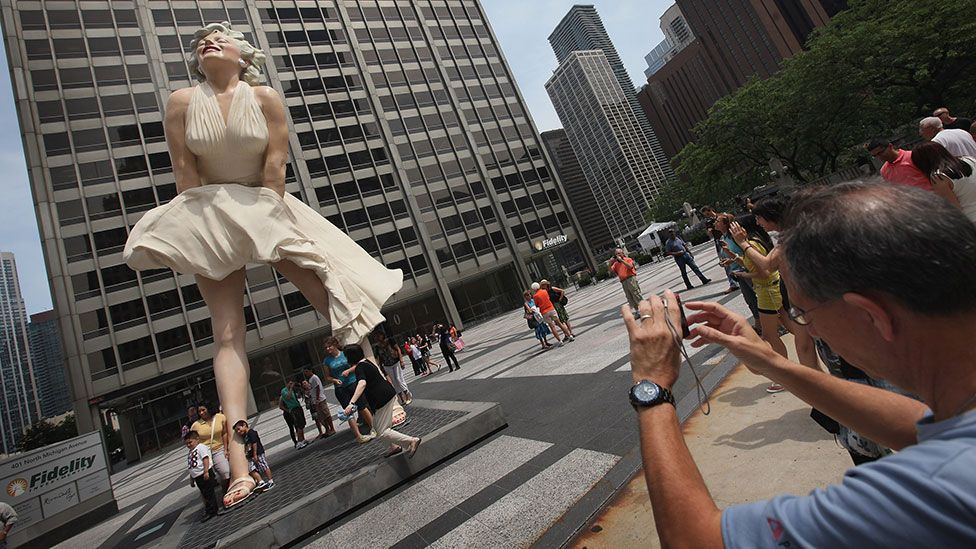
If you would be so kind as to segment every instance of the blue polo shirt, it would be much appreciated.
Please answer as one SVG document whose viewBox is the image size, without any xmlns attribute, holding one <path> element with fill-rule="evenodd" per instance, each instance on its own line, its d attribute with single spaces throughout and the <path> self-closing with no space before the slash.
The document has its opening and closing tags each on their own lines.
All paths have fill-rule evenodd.
<svg viewBox="0 0 976 549">
<path fill-rule="evenodd" d="M 935 423 L 930 412 L 917 424 L 918 443 L 895 454 L 849 469 L 840 484 L 814 490 L 809 496 L 779 496 L 770 500 L 730 507 L 722 513 L 722 531 L 725 548 L 833 547 L 976 547 L 976 410 Z"/>
</svg>

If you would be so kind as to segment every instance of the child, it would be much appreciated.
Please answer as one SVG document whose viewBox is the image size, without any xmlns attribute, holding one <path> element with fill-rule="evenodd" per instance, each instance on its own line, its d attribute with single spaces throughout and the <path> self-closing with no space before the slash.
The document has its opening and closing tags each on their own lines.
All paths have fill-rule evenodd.
<svg viewBox="0 0 976 549">
<path fill-rule="evenodd" d="M 249 471 L 256 484 L 255 491 L 266 491 L 274 487 L 274 483 L 271 470 L 267 463 L 265 456 L 265 451 L 258 434 L 255 430 L 249 428 L 248 423 L 244 420 L 239 420 L 234 426 L 235 432 L 243 438 L 246 455 L 249 462 Z M 265 473 L 268 479 L 266 482 L 262 480 L 261 473 Z"/>
<path fill-rule="evenodd" d="M 190 430 L 183 439 L 190 450 L 188 457 L 188 468 L 191 479 L 191 483 L 197 486 L 204 501 L 205 513 L 200 521 L 205 522 L 218 515 L 218 505 L 215 490 L 217 483 L 213 469 L 213 461 L 211 452 L 207 446 L 200 441 L 198 433 Z"/>
</svg>

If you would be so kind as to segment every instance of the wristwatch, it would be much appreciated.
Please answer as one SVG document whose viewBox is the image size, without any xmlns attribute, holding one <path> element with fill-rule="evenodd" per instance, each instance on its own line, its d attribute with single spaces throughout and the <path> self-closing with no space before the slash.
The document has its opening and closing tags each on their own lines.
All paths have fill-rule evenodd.
<svg viewBox="0 0 976 549">
<path fill-rule="evenodd" d="M 650 407 L 658 405 L 662 403 L 667 403 L 676 406 L 674 397 L 670 390 L 651 381 L 647 380 L 642 380 L 631 387 L 629 394 L 629 399 L 632 405 L 637 409 L 643 407 Z"/>
</svg>

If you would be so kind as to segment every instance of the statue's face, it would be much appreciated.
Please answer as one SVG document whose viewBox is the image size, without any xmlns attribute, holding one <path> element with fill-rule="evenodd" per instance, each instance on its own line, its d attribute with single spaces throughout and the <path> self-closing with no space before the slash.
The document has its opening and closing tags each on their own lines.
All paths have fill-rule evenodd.
<svg viewBox="0 0 976 549">
<path fill-rule="evenodd" d="M 241 51 L 239 46 L 235 40 L 221 32 L 215 31 L 200 41 L 197 46 L 196 50 L 196 54 L 201 66 L 208 62 L 215 60 L 220 60 L 237 65 L 241 58 Z"/>
</svg>

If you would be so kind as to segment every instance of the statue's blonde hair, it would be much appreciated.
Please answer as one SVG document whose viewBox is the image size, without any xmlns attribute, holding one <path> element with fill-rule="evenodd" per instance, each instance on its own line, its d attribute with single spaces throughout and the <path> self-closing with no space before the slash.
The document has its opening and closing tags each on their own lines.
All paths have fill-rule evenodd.
<svg viewBox="0 0 976 549">
<path fill-rule="evenodd" d="M 220 23 L 211 23 L 196 31 L 190 44 L 190 49 L 187 59 L 189 67 L 194 76 L 201 82 L 206 81 L 206 77 L 200 69 L 199 60 L 196 54 L 196 50 L 201 40 L 218 31 L 234 41 L 241 51 L 241 59 L 245 61 L 248 66 L 241 68 L 240 79 L 252 86 L 260 84 L 262 77 L 262 70 L 266 60 L 265 53 L 248 42 L 240 31 L 232 30 L 230 23 L 225 21 Z"/>
</svg>

